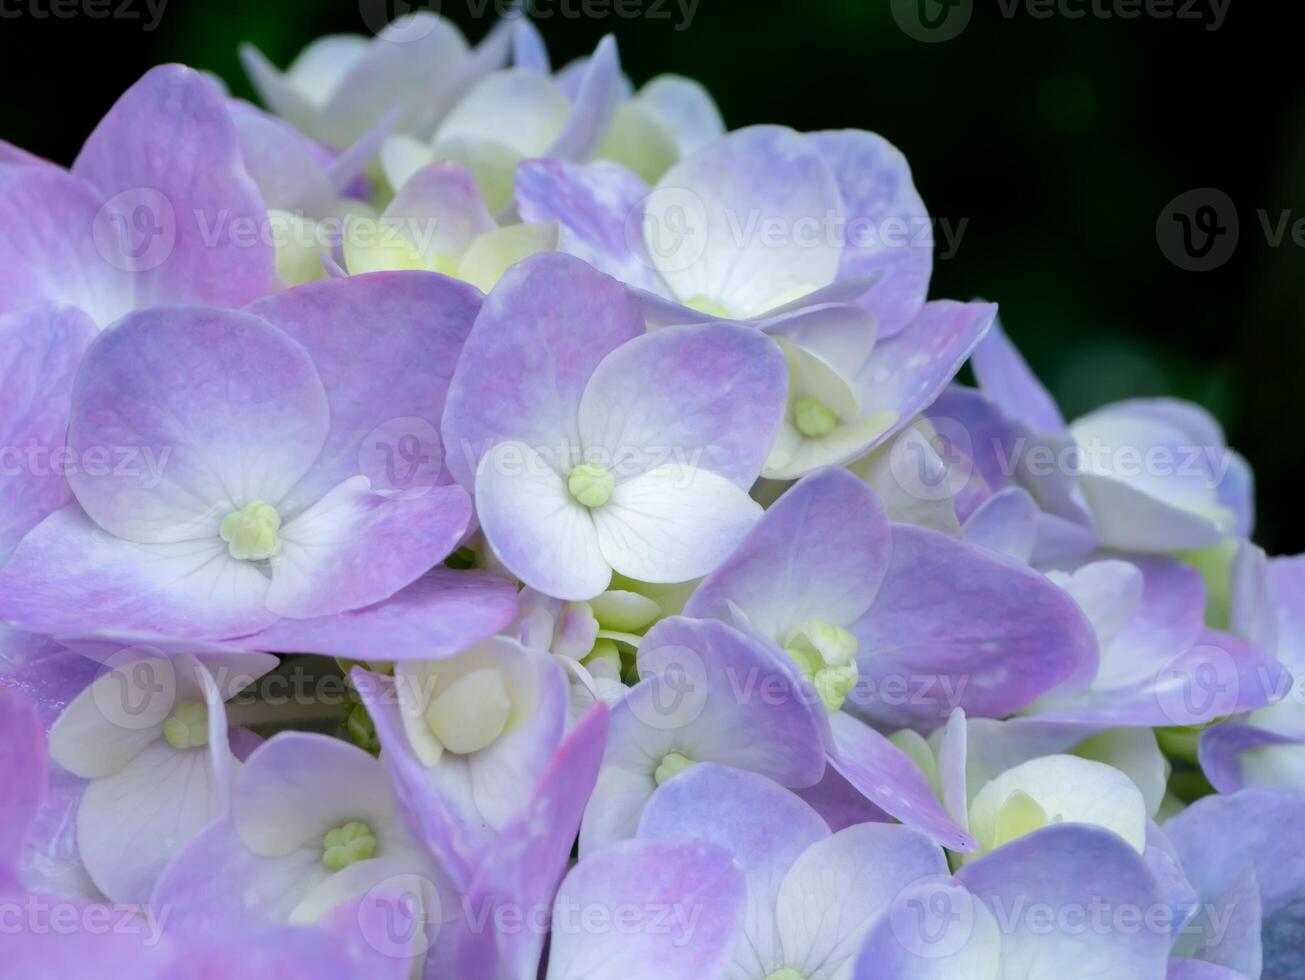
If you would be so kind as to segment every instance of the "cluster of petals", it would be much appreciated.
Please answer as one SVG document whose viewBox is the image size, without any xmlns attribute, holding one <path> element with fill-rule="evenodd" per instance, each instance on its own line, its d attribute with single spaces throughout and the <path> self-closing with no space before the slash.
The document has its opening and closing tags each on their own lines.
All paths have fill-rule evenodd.
<svg viewBox="0 0 1305 980">
<path fill-rule="evenodd" d="M 266 110 L 232 98 L 209 76 L 177 64 L 154 68 L 119 98 L 68 169 L 0 142 L 0 973 L 20 977 L 552 980 L 998 980 L 1016 977 L 1279 980 L 1301 974 L 1305 823 L 1305 558 L 1270 557 L 1254 543 L 1253 473 L 1203 408 L 1171 399 L 1126 400 L 1068 423 L 998 323 L 995 303 L 931 298 L 932 222 L 903 153 L 879 134 L 759 125 L 729 132 L 705 88 L 674 74 L 631 85 L 612 38 L 558 69 L 529 19 L 513 14 L 473 47 L 446 19 L 420 11 L 365 36 L 321 38 L 282 71 L 252 46 L 240 54 Z"/>
</svg>

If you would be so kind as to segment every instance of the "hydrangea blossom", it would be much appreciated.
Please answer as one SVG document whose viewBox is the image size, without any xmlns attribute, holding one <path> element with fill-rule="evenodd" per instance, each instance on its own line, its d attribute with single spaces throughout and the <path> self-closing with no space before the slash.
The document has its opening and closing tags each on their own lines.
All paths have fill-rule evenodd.
<svg viewBox="0 0 1305 980">
<path fill-rule="evenodd" d="M 556 72 L 542 37 L 516 9 L 473 49 L 448 21 L 426 12 L 310 44 L 283 74 L 250 46 L 241 53 L 268 113 L 181 65 L 155 68 L 119 98 L 68 170 L 0 142 L 0 922 L 5 970 L 16 976 L 252 977 L 513 980 L 926 980 L 947 977 L 1287 978 L 1301 973 L 1303 758 L 1300 558 L 1270 558 L 1253 543 L 1252 472 L 1203 408 L 1170 399 L 1125 400 L 1068 423 L 997 323 L 994 303 L 929 300 L 933 226 L 901 150 L 865 130 L 800 133 L 778 124 L 729 131 L 706 88 L 670 74 L 637 88 L 623 75 L 613 39 Z M 953 383 L 968 358 L 979 387 Z"/>
</svg>

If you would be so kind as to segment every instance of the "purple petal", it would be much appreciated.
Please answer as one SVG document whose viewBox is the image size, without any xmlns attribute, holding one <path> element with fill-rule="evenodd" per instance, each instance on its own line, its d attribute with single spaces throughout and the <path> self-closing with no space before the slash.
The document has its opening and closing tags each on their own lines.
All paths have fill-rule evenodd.
<svg viewBox="0 0 1305 980">
<path fill-rule="evenodd" d="M 845 208 L 846 238 L 838 272 L 839 279 L 857 278 L 874 272 L 885 272 L 885 281 L 861 300 L 876 315 L 881 339 L 899 334 L 923 308 L 932 270 L 934 240 L 927 210 L 913 184 L 909 166 L 902 152 L 877 134 L 859 130 L 819 132 L 808 135 L 837 177 Z"/>
<path fill-rule="evenodd" d="M 746 490 L 755 481 L 778 432 L 784 410 L 787 373 L 781 350 L 760 332 L 737 324 L 720 323 L 666 328 L 639 337 L 611 352 L 594 370 L 579 405 L 579 435 L 586 454 L 604 450 L 617 479 L 637 476 L 668 461 L 711 470 Z"/>
<path fill-rule="evenodd" d="M 643 242 L 639 223 L 643 201 L 651 190 L 642 179 L 618 164 L 601 161 L 585 165 L 569 164 L 554 160 L 525 160 L 515 174 L 515 198 L 523 222 L 558 221 L 561 227 L 559 249 L 582 259 L 595 268 L 623 282 L 656 294 L 665 289 Z"/>
<path fill-rule="evenodd" d="M 219 638 L 249 634 L 270 625 L 277 617 L 266 608 L 268 579 L 250 563 L 232 560 L 222 539 L 164 544 L 138 544 L 106 533 L 75 504 L 53 514 L 26 536 L 0 574 L 0 618 L 21 628 L 44 633 L 91 632 L 102 629 L 143 630 L 181 637 Z"/>
<path fill-rule="evenodd" d="M 623 80 L 615 38 L 608 34 L 600 42 L 585 67 L 572 103 L 572 110 L 566 125 L 549 150 L 546 156 L 560 160 L 583 162 L 594 154 L 610 126 L 619 102 Z"/>
<path fill-rule="evenodd" d="M 996 317 L 996 307 L 990 304 L 937 301 L 925 304 L 917 316 L 895 337 L 877 346 L 857 379 L 863 418 L 882 412 L 893 412 L 898 421 L 869 447 L 880 444 L 909 423 L 936 398 L 955 375 Z"/>
<path fill-rule="evenodd" d="M 0 687 L 0 887 L 7 885 L 13 877 L 29 833 L 45 792 L 47 759 L 44 738 L 34 707 L 23 695 Z"/>
<path fill-rule="evenodd" d="M 257 186 L 245 170 L 239 136 L 219 87 L 199 72 L 177 65 L 166 65 L 151 70 L 118 100 L 87 140 L 71 172 L 91 184 L 107 202 L 104 216 L 132 236 L 133 251 L 144 249 L 127 267 L 133 273 L 136 308 L 182 302 L 238 307 L 271 291 L 274 272 L 273 246 L 262 235 L 236 234 L 244 223 L 262 230 L 267 212 Z M 142 221 L 150 222 L 150 233 L 143 233 Z"/>
<path fill-rule="evenodd" d="M 836 769 L 874 804 L 903 823 L 922 832 L 938 843 L 954 851 L 969 852 L 978 849 L 975 840 L 952 820 L 942 807 L 924 775 L 909 757 L 878 732 L 849 715 L 840 712 L 830 719 L 836 747 L 830 756 L 830 765 Z"/>
<path fill-rule="evenodd" d="M 5 502 L 0 514 L 0 561 L 4 560 L 25 533 L 72 498 L 62 473 L 66 469 L 65 440 L 71 407 L 72 383 L 84 350 L 96 333 L 94 323 L 77 309 L 44 307 L 0 316 L 0 412 L 4 467 L 0 468 L 0 490 Z"/>
<path fill-rule="evenodd" d="M 655 793 L 642 818 L 637 835 L 644 839 L 702 841 L 730 854 L 747 879 L 747 911 L 744 918 L 744 936 L 734 953 L 736 968 L 759 974 L 783 956 L 775 908 L 785 876 L 806 849 L 830 836 L 829 828 L 814 810 L 789 791 L 760 775 L 712 763 L 704 763 L 693 767 L 669 781 Z"/>
<path fill-rule="evenodd" d="M 189 307 L 136 312 L 99 336 L 87 351 L 74 395 L 68 446 L 79 459 L 89 460 L 68 477 L 80 503 L 101 527 L 126 539 L 143 542 L 219 542 L 218 527 L 226 515 L 260 499 L 276 507 L 314 461 L 326 435 L 330 410 L 318 375 L 304 349 L 276 328 L 249 314 Z M 117 447 L 130 458 L 104 458 L 107 447 Z"/>
<path fill-rule="evenodd" d="M 1200 764 L 1206 777 L 1218 792 L 1228 794 L 1235 793 L 1245 788 L 1246 780 L 1242 769 L 1241 756 L 1247 752 L 1257 749 L 1276 746 L 1305 746 L 1305 740 L 1275 733 L 1249 725 L 1227 722 L 1208 729 L 1201 733 L 1198 750 Z"/>
<path fill-rule="evenodd" d="M 525 812 L 505 827 L 478 870 L 469 893 L 470 908 L 475 916 L 501 908 L 531 909 L 550 905 L 565 874 L 585 804 L 592 789 L 601 763 L 607 728 L 607 709 L 599 703 L 574 728 L 544 772 Z M 529 976 L 538 966 L 545 936 L 530 929 L 515 931 L 468 931 L 457 959 L 464 976 Z"/>
<path fill-rule="evenodd" d="M 446 462 L 453 476 L 467 489 L 474 487 L 474 474 L 481 457 L 498 443 L 516 439 L 540 453 L 551 453 L 555 467 L 562 469 L 557 454 L 580 444 L 577 418 L 582 394 L 595 368 L 610 351 L 644 332 L 643 319 L 628 292 L 619 283 L 570 256 L 553 253 L 528 258 L 509 270 L 484 303 L 450 383 L 443 425 Z"/>
<path fill-rule="evenodd" d="M 456 571 L 439 566 L 379 604 L 315 619 L 282 619 L 265 630 L 239 642 L 253 648 L 280 653 L 306 652 L 367 661 L 433 660 L 455 655 L 502 630 L 517 614 L 517 598 L 514 583 L 497 575 L 475 571 Z"/>
<path fill-rule="evenodd" d="M 601 975 L 619 976 L 628 980 L 694 980 L 719 975 L 727 963 L 741 922 L 746 896 L 745 880 L 724 850 L 693 842 L 623 841 L 585 859 L 564 879 L 554 906 L 548 980 L 572 980 Z M 625 911 L 622 928 L 595 929 L 582 910 L 610 917 Z M 680 909 L 700 914 L 692 928 L 667 922 L 659 910 Z M 635 922 L 629 918 L 630 909 L 646 910 Z"/>
<path fill-rule="evenodd" d="M 1008 418 L 1036 432 L 1054 434 L 1065 430 L 1065 421 L 1051 395 L 1034 375 L 1026 362 L 997 322 L 975 350 L 972 361 L 974 371 L 984 395 L 995 403 Z"/>
<path fill-rule="evenodd" d="M 1041 694 L 1073 678 L 1090 678 L 1096 670 L 1097 642 L 1093 629 L 1068 594 L 1037 573 L 993 553 L 924 529 L 894 524 L 892 531 L 892 558 L 885 580 L 870 610 L 850 629 L 858 637 L 861 682 L 848 700 L 848 709 L 870 720 L 899 727 L 940 725 L 955 707 L 963 707 L 970 717 L 1005 717 Z"/>
<path fill-rule="evenodd" d="M 960 869 L 956 877 L 1004 923 L 1001 939 L 1002 962 L 1008 969 L 1037 977 L 1076 976 L 1162 977 L 1170 946 L 1170 933 L 1114 917 L 1121 910 L 1135 910 L 1139 917 L 1163 903 L 1154 879 L 1136 851 L 1113 833 L 1081 825 L 1050 826 L 1005 845 Z M 1065 928 L 1041 928 L 1039 917 L 1026 912 L 1009 921 L 1013 909 L 1048 908 L 1050 921 L 1070 923 Z M 1110 914 L 1081 929 L 1072 924 L 1092 919 L 1092 904 L 1104 904 Z"/>
<path fill-rule="evenodd" d="M 1035 549 L 1039 530 L 1037 505 L 1029 493 L 1018 487 L 1010 487 L 995 494 L 974 510 L 963 526 L 965 538 L 968 542 L 1005 555 L 1019 562 L 1028 563 Z"/>
<path fill-rule="evenodd" d="M 887 569 L 891 550 L 890 528 L 878 499 L 864 483 L 846 471 L 828 468 L 805 477 L 781 497 L 757 523 L 735 552 L 700 584 L 684 609 L 688 616 L 734 621 L 733 608 L 740 610 L 754 630 L 782 645 L 794 629 L 812 618 L 842 628 L 858 620 L 870 606 Z"/>
<path fill-rule="evenodd" d="M 613 707 L 605 765 L 587 810 L 581 836 L 582 854 L 635 833 L 642 810 L 656 788 L 655 771 L 668 753 L 676 752 L 696 762 L 716 762 L 759 773 L 789 787 L 814 786 L 824 771 L 827 722 L 818 698 L 777 651 L 721 623 L 673 617 L 654 625 L 639 647 L 639 675 L 644 679 Z"/>
<path fill-rule="evenodd" d="M 456 485 L 419 488 L 388 495 L 369 490 L 366 477 L 351 477 L 280 529 L 283 551 L 272 559 L 272 581 L 266 597 L 269 609 L 282 616 L 308 620 L 380 603 L 416 580 L 450 554 L 464 536 L 472 517 L 472 503 L 464 490 Z"/>
<path fill-rule="evenodd" d="M 803 135 L 779 126 L 754 126 L 725 135 L 669 169 L 646 202 L 643 230 L 648 250 L 675 297 L 687 304 L 701 297 L 727 309 L 733 318 L 756 317 L 793 299 L 834 282 L 843 248 L 821 235 L 820 222 L 843 216 L 843 206 L 837 182 L 828 164 Z M 766 228 L 785 228 L 782 240 L 775 240 Z"/>
<path fill-rule="evenodd" d="M 317 462 L 291 493 L 291 498 L 308 505 L 345 479 L 360 473 L 370 478 L 375 489 L 401 490 L 447 482 L 440 465 L 444 455 L 438 432 L 454 368 L 480 307 L 480 297 L 473 288 L 432 273 L 397 271 L 314 283 L 272 296 L 249 308 L 308 349 L 330 403 L 330 429 Z M 359 370 L 359 354 L 365 355 L 366 370 Z"/>
<path fill-rule="evenodd" d="M 102 201 L 97 192 L 83 181 L 55 167 L 6 167 L 0 167 L 0 217 L 7 232 L 0 245 L 0 311 L 7 312 L 38 304 L 53 303 L 67 304 L 83 310 L 100 326 L 108 325 L 133 308 L 135 300 L 130 264 L 121 253 L 111 216 L 101 212 Z"/>
</svg>

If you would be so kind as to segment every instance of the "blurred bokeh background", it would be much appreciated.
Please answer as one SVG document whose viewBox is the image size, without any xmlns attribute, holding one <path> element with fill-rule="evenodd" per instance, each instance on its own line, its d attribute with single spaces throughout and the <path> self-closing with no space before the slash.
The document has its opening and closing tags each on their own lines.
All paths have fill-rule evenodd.
<svg viewBox="0 0 1305 980">
<path fill-rule="evenodd" d="M 697 77 L 714 93 L 729 127 L 779 121 L 804 130 L 853 126 L 879 131 L 907 152 L 924 200 L 960 241 L 936 263 L 933 296 L 998 300 L 1005 325 L 1071 418 L 1119 397 L 1169 395 L 1193 399 L 1214 412 L 1259 476 L 1260 541 L 1276 554 L 1305 551 L 1305 520 L 1298 520 L 1305 329 L 1305 78 L 1287 5 L 1229 0 L 624 0 L 540 0 L 541 26 L 557 66 L 589 50 L 605 32 L 617 35 L 625 68 L 636 84 L 667 70 Z M 319 34 L 368 31 L 360 3 L 375 11 L 374 0 L 169 0 L 156 18 L 146 0 L 0 0 L 0 135 L 48 158 L 70 163 L 84 137 L 118 94 L 153 64 L 176 60 L 214 71 L 239 95 L 253 97 L 236 58 L 237 43 L 251 40 L 282 67 Z M 1192 272 L 1173 246 L 1171 201 L 1195 189 L 1210 189 L 1184 201 L 1214 208 L 1224 234 L 1215 268 Z M 388 0 L 392 7 L 441 9 L 475 42 L 489 30 L 496 0 Z M 136 17 L 91 19 L 88 3 Z M 76 15 L 54 18 L 52 4 Z"/>
</svg>

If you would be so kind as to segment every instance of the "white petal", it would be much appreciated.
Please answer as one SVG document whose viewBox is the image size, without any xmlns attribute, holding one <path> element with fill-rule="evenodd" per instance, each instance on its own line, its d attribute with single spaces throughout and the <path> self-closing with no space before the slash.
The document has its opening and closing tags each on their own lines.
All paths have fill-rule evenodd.
<svg viewBox="0 0 1305 980">
<path fill-rule="evenodd" d="M 995 835 L 998 813 L 1013 793 L 1023 792 L 1041 806 L 1050 823 L 1085 823 L 1105 828 L 1121 836 L 1140 854 L 1145 849 L 1147 807 L 1141 791 L 1125 773 L 1108 765 L 1068 755 L 1052 755 L 1034 759 L 1006 771 L 980 789 L 970 806 L 970 828 L 985 850 L 991 849 Z"/>
<path fill-rule="evenodd" d="M 592 511 L 603 556 L 616 571 L 636 580 L 659 583 L 687 581 L 709 573 L 735 548 L 762 513 L 762 508 L 734 483 L 708 470 L 669 462 L 616 486 L 609 504 Z"/>
<path fill-rule="evenodd" d="M 226 790 L 218 785 L 207 749 L 176 750 L 160 739 L 146 748 L 116 774 L 90 782 L 78 811 L 77 834 L 81 857 L 98 888 L 115 903 L 143 903 L 148 901 L 154 884 L 167 862 L 193 837 L 222 814 Z"/>
</svg>

